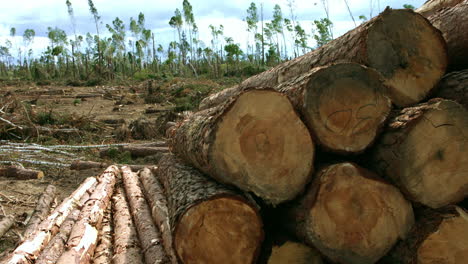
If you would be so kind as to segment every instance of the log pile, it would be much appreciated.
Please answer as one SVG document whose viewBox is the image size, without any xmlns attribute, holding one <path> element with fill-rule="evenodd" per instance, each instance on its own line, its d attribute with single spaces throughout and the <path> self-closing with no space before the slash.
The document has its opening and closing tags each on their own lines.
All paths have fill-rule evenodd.
<svg viewBox="0 0 468 264">
<path fill-rule="evenodd" d="M 12 253 L 5 263 L 32 263 L 53 256 L 42 249 L 61 245 L 57 263 L 145 263 L 337 263 L 348 264 L 399 263 L 464 263 L 468 257 L 468 213 L 462 208 L 468 196 L 468 111 L 461 96 L 453 95 L 467 90 L 465 72 L 443 74 L 454 68 L 452 54 L 459 54 L 450 42 L 448 35 L 456 34 L 442 26 L 432 27 L 433 19 L 448 12 L 452 16 L 465 16 L 466 0 L 452 1 L 445 6 L 437 0 L 431 0 L 419 11 L 429 18 L 410 10 L 386 10 L 381 14 L 323 47 L 252 77 L 236 86 L 207 97 L 199 110 L 169 128 L 169 147 L 146 147 L 162 153 L 157 165 L 134 172 L 130 166 L 110 166 L 99 178 L 91 178 L 41 222 L 37 230 Z M 102 167 L 108 164 L 77 162 L 75 168 Z M 52 243 L 56 237 L 63 242 Z M 449 99 L 460 99 L 461 104 Z M 435 95 L 448 98 L 430 98 Z"/>
</svg>

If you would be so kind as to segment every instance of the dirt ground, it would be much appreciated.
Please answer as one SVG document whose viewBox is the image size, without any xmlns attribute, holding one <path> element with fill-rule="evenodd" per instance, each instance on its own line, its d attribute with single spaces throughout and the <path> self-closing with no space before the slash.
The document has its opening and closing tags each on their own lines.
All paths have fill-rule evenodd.
<svg viewBox="0 0 468 264">
<path fill-rule="evenodd" d="M 171 114 L 177 116 L 172 110 L 174 104 L 163 100 L 159 103 L 145 103 L 145 93 L 147 93 L 147 84 L 143 84 L 125 87 L 121 86 L 74 87 L 60 86 L 19 86 L 0 87 L 0 97 L 12 99 L 0 101 L 0 110 L 5 110 L 6 104 L 11 101 L 26 103 L 30 106 L 35 119 L 44 124 L 37 124 L 36 131 L 39 126 L 54 129 L 73 129 L 73 122 L 80 123 L 76 134 L 67 132 L 65 136 L 59 134 L 63 132 L 38 132 L 25 140 L 12 138 L 7 141 L 0 141 L 0 150 L 11 142 L 25 142 L 42 146 L 49 146 L 61 144 L 74 145 L 105 144 L 124 142 L 130 143 L 149 142 L 163 139 L 161 134 L 152 134 L 146 137 L 140 135 L 138 139 L 132 138 L 133 128 L 127 128 L 135 120 L 143 118 L 152 124 L 158 121 L 161 115 Z M 152 159 L 138 160 L 104 160 L 98 156 L 98 148 L 82 150 L 65 150 L 71 154 L 63 155 L 58 151 L 32 151 L 8 149 L 0 152 L 0 162 L 5 163 L 20 160 L 22 165 L 28 168 L 42 170 L 45 174 L 45 178 L 38 180 L 18 180 L 0 177 L 0 220 L 4 215 L 13 214 L 17 222 L 14 228 L 0 239 L 0 257 L 15 247 L 24 229 L 24 222 L 28 214 L 32 213 L 38 198 L 48 184 L 56 185 L 61 200 L 72 192 L 86 177 L 99 175 L 100 170 L 71 171 L 68 166 L 71 160 L 75 159 L 138 164 L 151 164 Z M 126 131 L 130 134 L 121 138 L 115 137 L 118 129 Z M 24 162 L 26 160 L 37 160 L 51 163 L 49 164 L 36 164 Z M 43 118 L 52 116 L 57 120 L 53 122 Z M 81 130 L 82 127 L 88 128 L 92 125 L 84 134 Z M 15 119 L 9 118 L 13 123 L 20 122 Z M 160 122 L 167 122 L 168 118 L 162 118 Z M 60 166 L 50 165 L 59 162 Z M 165 124 L 156 124 L 162 128 Z M 26 119 L 33 119 L 26 115 Z"/>
</svg>

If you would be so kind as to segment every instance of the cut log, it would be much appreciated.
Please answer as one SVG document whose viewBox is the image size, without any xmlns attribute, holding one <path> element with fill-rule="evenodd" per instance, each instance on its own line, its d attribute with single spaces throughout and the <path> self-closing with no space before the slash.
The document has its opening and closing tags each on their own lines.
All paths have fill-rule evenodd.
<svg viewBox="0 0 468 264">
<path fill-rule="evenodd" d="M 28 264 L 33 263 L 50 240 L 59 230 L 62 224 L 68 216 L 77 206 L 82 196 L 91 188 L 96 184 L 96 177 L 89 177 L 42 222 L 34 233 L 29 239 L 21 243 L 14 251 L 12 255 L 5 262 L 9 264 Z"/>
<path fill-rule="evenodd" d="M 132 172 L 129 167 L 125 166 L 121 168 L 122 172 L 122 177 L 126 194 L 130 207 L 141 245 L 143 251 L 146 264 L 157 263 L 170 263 L 169 258 L 162 244 L 162 236 L 152 220 L 151 212 L 141 188 L 141 184 L 139 181 L 137 174 Z"/>
<path fill-rule="evenodd" d="M 468 69 L 460 71 L 456 72 L 452 72 L 444 76 L 437 86 L 436 91 L 435 97 L 439 97 L 456 101 L 462 105 L 468 110 Z"/>
<path fill-rule="evenodd" d="M 109 166 L 98 178 L 98 183 L 90 198 L 85 204 L 81 212 L 78 220 L 73 227 L 68 241 L 66 246 L 66 250 L 57 261 L 57 264 L 80 263 L 89 263 L 93 256 L 98 237 L 98 233 L 101 227 L 104 212 L 108 205 L 112 195 L 116 181 L 116 179 L 120 173 L 118 167 L 114 166 Z"/>
<path fill-rule="evenodd" d="M 104 217 L 102 223 L 102 227 L 99 233 L 99 241 L 94 253 L 94 257 L 92 263 L 95 264 L 107 264 L 111 263 L 112 257 L 113 248 L 112 239 L 113 230 L 112 225 L 112 215 L 111 204 L 110 202 L 105 212 Z"/>
<path fill-rule="evenodd" d="M 372 164 L 381 176 L 385 176 L 395 182 L 409 199 L 433 208 L 437 208 L 456 203 L 464 199 L 468 194 L 468 111 L 454 101 L 439 99 L 435 99 L 414 107 L 404 109 L 392 119 L 386 131 L 378 143 L 372 156 L 373 160 Z"/>
<path fill-rule="evenodd" d="M 42 179 L 44 177 L 44 173 L 41 171 L 32 170 L 19 167 L 15 166 L 6 166 L 8 167 L 0 168 L 0 177 L 5 177 L 14 178 L 20 180 L 38 179 Z"/>
<path fill-rule="evenodd" d="M 268 260 L 267 264 L 324 264 L 318 251 L 302 243 L 291 241 L 287 241 L 281 245 L 277 245 L 273 246 L 271 254 Z"/>
<path fill-rule="evenodd" d="M 263 238 L 262 220 L 259 214 L 257 205 L 251 199 L 235 190 L 220 184 L 206 177 L 196 170 L 182 164 L 171 155 L 167 155 L 159 162 L 158 177 L 164 187 L 168 203 L 170 226 L 173 237 L 173 243 L 177 256 L 181 263 L 254 263 L 258 256 Z"/>
<path fill-rule="evenodd" d="M 76 170 L 81 171 L 79 170 L 96 169 L 101 169 L 106 168 L 111 165 L 111 164 L 103 162 L 85 161 L 80 160 L 76 160 L 75 162 L 74 160 L 70 166 L 70 170 Z M 150 168 L 150 169 L 155 166 L 153 165 L 138 165 L 140 164 L 124 165 L 118 164 L 118 166 L 128 166 L 133 172 L 137 172 L 145 168 Z"/>
<path fill-rule="evenodd" d="M 291 204 L 284 209 L 286 218 L 283 223 L 301 239 L 308 244 L 314 246 L 334 262 L 352 264 L 363 264 L 374 263 L 387 253 L 399 239 L 404 239 L 414 223 L 414 217 L 411 204 L 406 200 L 397 188 L 379 179 L 375 174 L 352 163 L 340 163 L 325 167 L 316 176 L 305 196 L 298 201 Z"/>
<path fill-rule="evenodd" d="M 82 196 L 76 209 L 73 210 L 61 226 L 59 231 L 51 240 L 42 252 L 34 263 L 37 264 L 49 264 L 56 263 L 59 258 L 65 250 L 65 247 L 70 235 L 73 226 L 77 220 L 84 205 L 87 202 L 95 188 L 95 184 L 94 186 L 87 190 L 87 192 Z"/>
<path fill-rule="evenodd" d="M 143 260 L 139 243 L 138 237 L 134 223 L 133 223 L 129 208 L 123 190 L 120 186 L 116 190 L 112 199 L 114 227 L 114 247 L 112 263 L 115 264 L 142 264 Z"/>
<path fill-rule="evenodd" d="M 421 219 L 412 231 L 407 239 L 399 243 L 391 253 L 381 261 L 382 264 L 405 263 L 431 264 L 435 263 L 452 264 L 466 263 L 468 256 L 468 213 L 459 207 L 450 206 L 437 211 L 432 211 L 424 212 Z"/>
<path fill-rule="evenodd" d="M 389 95 L 393 102 L 399 106 L 408 106 L 423 100 L 445 72 L 447 64 L 447 55 L 446 46 L 441 33 L 430 24 L 423 16 L 408 9 L 400 10 L 394 10 L 387 8 L 383 13 L 318 49 L 290 61 L 281 64 L 267 71 L 243 81 L 239 86 L 240 88 L 265 86 L 272 87 L 306 73 L 316 67 L 322 66 L 341 61 L 350 61 L 365 65 L 375 69 L 383 75 L 385 83 L 390 88 Z M 201 109 L 209 108 L 225 100 L 222 96 L 213 95 L 201 102 Z M 231 88 L 235 90 L 239 88 Z"/>
<path fill-rule="evenodd" d="M 100 157 L 102 158 L 112 156 L 112 152 L 130 152 L 131 156 L 134 158 L 146 157 L 148 156 L 167 153 L 170 151 L 167 147 L 156 147 L 136 146 L 129 145 L 127 146 L 123 146 L 116 148 L 118 149 L 108 148 L 100 150 Z"/>
<path fill-rule="evenodd" d="M 448 71 L 460 70 L 468 68 L 468 33 L 467 35 L 468 27 L 468 0 L 459 1 L 458 5 L 456 1 L 452 0 L 447 3 L 446 8 L 443 8 L 432 14 L 427 16 L 428 20 L 432 23 L 433 26 L 441 31 L 447 44 L 448 56 Z"/>
<path fill-rule="evenodd" d="M 448 8 L 455 6 L 463 1 L 464 0 L 428 0 L 420 7 L 415 10 L 417 12 L 421 14 L 426 17 L 430 16 L 441 10 L 441 9 Z"/>
<path fill-rule="evenodd" d="M 173 264 L 178 264 L 177 258 L 173 246 L 173 241 L 171 231 L 169 224 L 168 210 L 167 205 L 167 200 L 164 194 L 163 188 L 160 183 L 150 169 L 146 168 L 139 172 L 139 175 L 142 185 L 145 196 L 151 209 L 151 214 L 154 221 L 162 235 L 162 242 L 166 252 L 170 259 Z"/>
<path fill-rule="evenodd" d="M 6 215 L 0 222 L 0 238 L 7 232 L 12 228 L 15 222 L 15 220 L 14 216 L 10 215 Z"/>
<path fill-rule="evenodd" d="M 42 221 L 47 218 L 51 210 L 51 206 L 56 198 L 56 187 L 52 185 L 48 185 L 45 190 L 40 196 L 36 206 L 29 221 L 26 226 L 24 233 L 24 239 L 27 240 L 34 232 Z"/>
<path fill-rule="evenodd" d="M 235 185 L 243 190 L 252 192 L 271 204 L 276 204 L 292 199 L 304 189 L 304 185 L 308 182 L 313 168 L 314 146 L 309 132 L 296 113 L 287 97 L 279 92 L 267 89 L 245 91 L 225 103 L 213 108 L 198 112 L 192 115 L 178 126 L 172 139 L 172 151 L 188 163 L 221 182 Z"/>
</svg>

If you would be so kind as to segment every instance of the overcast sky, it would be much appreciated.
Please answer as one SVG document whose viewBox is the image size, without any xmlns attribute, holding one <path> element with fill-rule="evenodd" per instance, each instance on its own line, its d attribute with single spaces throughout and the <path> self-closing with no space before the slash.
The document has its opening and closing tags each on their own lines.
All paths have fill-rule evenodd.
<svg viewBox="0 0 468 264">
<path fill-rule="evenodd" d="M 70 20 L 68 16 L 65 0 L 2 0 L 0 11 L 0 45 L 4 45 L 6 38 L 8 38 L 11 27 L 16 27 L 18 36 L 22 36 L 25 29 L 31 28 L 37 33 L 34 42 L 35 53 L 41 52 L 49 43 L 47 36 L 47 27 L 58 27 L 65 30 L 68 34 L 72 33 Z M 251 2 L 255 2 L 260 11 L 260 3 L 264 4 L 264 20 L 270 20 L 274 4 L 279 4 L 282 8 L 283 16 L 289 17 L 289 11 L 286 0 L 191 0 L 194 16 L 199 29 L 201 40 L 208 46 L 211 39 L 209 25 L 224 25 L 224 35 L 231 37 L 244 47 L 246 42 L 246 23 L 242 21 Z M 146 20 L 146 27 L 156 33 L 156 41 L 166 46 L 174 37 L 174 29 L 167 25 L 176 8 L 182 9 L 182 0 L 173 1 L 169 0 L 93 0 L 94 4 L 102 18 L 103 24 L 101 28 L 101 32 L 108 33 L 105 24 L 109 24 L 117 17 L 123 20 L 128 27 L 130 17 L 136 18 L 139 12 L 144 12 Z M 387 6 L 394 8 L 401 8 L 405 4 L 411 4 L 417 8 L 423 4 L 425 0 L 348 0 L 353 15 L 357 20 L 359 15 L 364 15 L 368 18 L 376 15 Z M 321 0 L 295 0 L 295 13 L 308 34 L 311 34 L 311 20 L 326 17 Z M 336 37 L 352 29 L 354 25 L 345 4 L 344 0 L 329 0 L 330 18 L 334 24 L 334 36 Z M 90 13 L 87 0 L 70 0 L 73 7 L 77 25 L 77 34 L 95 33 L 94 22 Z M 23 38 L 19 37 L 15 40 L 19 46 Z"/>
</svg>

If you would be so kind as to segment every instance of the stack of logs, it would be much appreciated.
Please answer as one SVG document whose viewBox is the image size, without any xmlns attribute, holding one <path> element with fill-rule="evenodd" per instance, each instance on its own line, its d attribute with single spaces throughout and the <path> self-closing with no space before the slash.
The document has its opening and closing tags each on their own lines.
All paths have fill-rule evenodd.
<svg viewBox="0 0 468 264">
<path fill-rule="evenodd" d="M 31 237 L 20 245 L 6 263 L 30 263 L 55 256 L 42 250 L 57 233 L 61 233 L 72 214 L 79 211 L 71 231 L 67 231 L 57 263 L 84 263 L 92 259 L 96 263 L 333 263 L 359 264 L 382 263 L 464 263 L 468 257 L 468 213 L 459 206 L 468 195 L 468 153 L 467 70 L 443 76 L 446 72 L 468 68 L 468 1 L 427 1 L 420 10 L 427 18 L 411 10 L 386 10 L 378 16 L 319 49 L 275 67 L 205 99 L 197 112 L 171 128 L 170 150 L 153 169 L 146 168 L 134 174 L 129 167 L 110 167 L 98 179 L 88 180 L 44 221 Z M 439 95 L 454 99 L 427 99 Z M 117 178 L 123 180 L 113 188 Z M 43 260 L 52 264 L 56 260 Z"/>
</svg>

